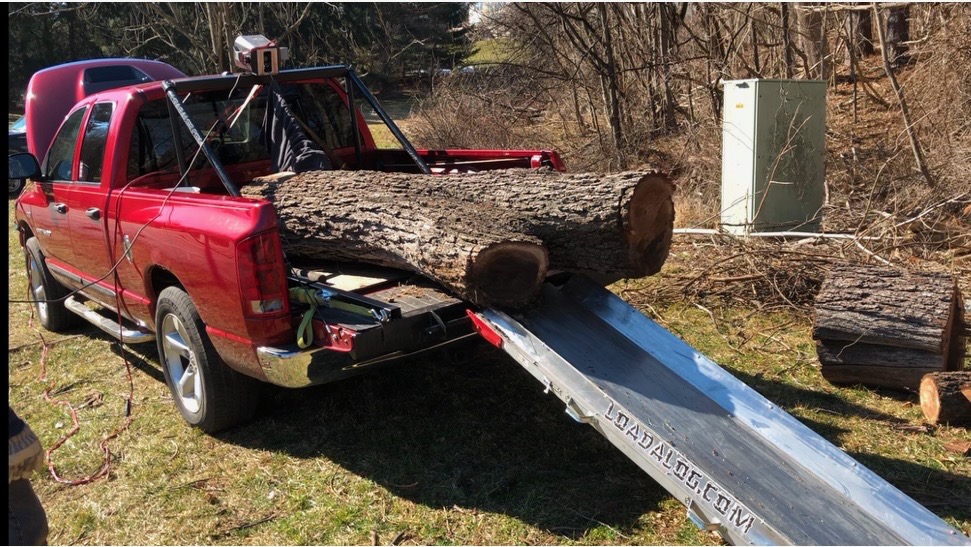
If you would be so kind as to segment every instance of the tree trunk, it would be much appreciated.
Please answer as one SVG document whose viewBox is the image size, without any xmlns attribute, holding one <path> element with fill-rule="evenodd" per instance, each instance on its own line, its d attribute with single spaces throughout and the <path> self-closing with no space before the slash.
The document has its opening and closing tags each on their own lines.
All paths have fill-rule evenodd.
<svg viewBox="0 0 971 547">
<path fill-rule="evenodd" d="M 786 79 L 792 79 L 794 75 L 794 62 L 790 32 L 789 13 L 788 4 L 784 2 L 780 4 L 780 12 L 782 32 L 782 38 L 784 53 L 784 73 Z"/>
<path fill-rule="evenodd" d="M 510 169 L 468 174 L 436 176 L 379 172 L 317 171 L 301 173 L 275 191 L 277 197 L 270 198 L 262 187 L 243 187 L 245 195 L 264 195 L 277 205 L 281 197 L 304 191 L 313 196 L 352 195 L 417 202 L 420 206 L 455 207 L 459 215 L 470 210 L 476 215 L 465 224 L 482 221 L 484 226 L 506 226 L 512 235 L 521 234 L 540 241 L 548 250 L 550 269 L 586 274 L 603 283 L 652 275 L 660 270 L 669 252 L 674 221 L 673 185 L 665 175 L 646 172 L 628 172 L 613 174 L 564 174 L 523 169 Z M 278 213 L 286 224 L 300 225 L 302 210 L 286 211 L 278 205 Z M 361 189 L 356 193 L 348 193 L 351 188 Z"/>
<path fill-rule="evenodd" d="M 376 264 L 414 271 L 433 279 L 466 300 L 485 305 L 521 306 L 528 304 L 536 294 L 547 273 L 548 265 L 547 253 L 539 239 L 507 228 L 517 219 L 505 211 L 445 197 L 411 196 L 380 190 L 381 173 L 372 173 L 375 177 L 366 177 L 364 172 L 340 172 L 344 177 L 303 177 L 258 179 L 241 189 L 244 196 L 269 199 L 274 205 L 279 219 L 284 250 L 288 254 L 329 260 Z"/>
<path fill-rule="evenodd" d="M 892 67 L 896 68 L 907 64 L 911 61 L 908 52 L 908 47 L 905 42 L 909 42 L 909 7 L 905 6 L 888 9 L 888 14 L 886 27 L 887 31 L 886 40 L 888 46 L 887 56 Z"/>
<path fill-rule="evenodd" d="M 921 408 L 926 419 L 933 424 L 947 424 L 955 426 L 971 425 L 971 371 L 927 373 L 920 382 L 920 400 Z"/>
<path fill-rule="evenodd" d="M 624 139 L 623 119 L 619 88 L 619 77 L 617 69 L 617 61 L 614 53 L 610 23 L 605 4 L 597 4 L 602 27 L 602 39 L 604 47 L 604 65 L 597 68 L 600 73 L 602 90 L 608 113 L 608 119 L 613 140 L 616 164 L 619 169 L 626 169 L 627 165 L 626 154 L 626 147 Z"/>
<path fill-rule="evenodd" d="M 848 12 L 847 19 L 847 32 L 848 40 L 847 47 L 851 49 L 850 54 L 855 57 L 864 57 L 873 55 L 875 53 L 871 23 L 872 15 L 870 11 L 866 10 Z"/>
<path fill-rule="evenodd" d="M 677 31 L 675 5 L 664 3 L 657 3 L 657 9 L 659 20 L 659 60 L 661 67 L 660 72 L 663 76 L 663 93 L 660 111 L 662 115 L 662 123 L 660 127 L 665 134 L 677 126 L 675 115 L 675 101 L 671 86 L 673 80 L 672 73 L 672 60 L 677 43 Z"/>
<path fill-rule="evenodd" d="M 828 74 L 826 63 L 826 43 L 823 31 L 823 13 L 811 9 L 799 9 L 798 14 L 798 20 L 800 40 L 800 45 L 807 58 L 807 64 L 804 68 L 806 79 L 828 79 Z M 815 3 L 800 3 L 802 8 L 811 8 Z"/>
</svg>

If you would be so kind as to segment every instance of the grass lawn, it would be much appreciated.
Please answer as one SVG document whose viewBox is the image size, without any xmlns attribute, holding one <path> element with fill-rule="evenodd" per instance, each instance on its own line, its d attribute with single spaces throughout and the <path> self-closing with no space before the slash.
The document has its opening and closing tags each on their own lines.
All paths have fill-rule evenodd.
<svg viewBox="0 0 971 547">
<path fill-rule="evenodd" d="M 73 487 L 56 481 L 46 472 L 33 479 L 50 517 L 50 544 L 243 544 L 266 545 L 311 544 L 649 544 L 688 545 L 720 543 L 716 536 L 697 530 L 687 519 L 682 506 L 589 427 L 570 420 L 559 401 L 509 358 L 483 344 L 473 345 L 464 358 L 417 361 L 334 384 L 299 390 L 269 388 L 256 421 L 217 436 L 208 436 L 183 424 L 164 384 L 153 344 L 123 350 L 92 327 L 56 335 L 32 325 L 29 305 L 9 303 L 9 401 L 49 448 L 72 427 L 63 400 L 76 408 L 81 430 L 52 454 L 57 473 L 70 480 L 94 473 L 105 461 L 100 439 L 124 424 L 129 367 L 134 384 L 132 425 L 106 444 L 112 453 L 107 477 Z M 712 314 L 686 302 L 655 303 L 646 308 L 653 318 L 956 527 L 971 534 L 971 459 L 947 451 L 945 443 L 971 437 L 963 428 L 926 429 L 915 396 L 827 385 L 819 376 L 806 315 L 788 311 L 757 313 L 747 309 L 711 308 Z M 14 230 L 9 231 L 9 292 L 11 300 L 23 300 L 27 283 L 23 257 Z M 676 255 L 654 283 L 663 283 L 691 259 Z M 640 286 L 617 285 L 618 292 L 636 298 Z"/>
</svg>

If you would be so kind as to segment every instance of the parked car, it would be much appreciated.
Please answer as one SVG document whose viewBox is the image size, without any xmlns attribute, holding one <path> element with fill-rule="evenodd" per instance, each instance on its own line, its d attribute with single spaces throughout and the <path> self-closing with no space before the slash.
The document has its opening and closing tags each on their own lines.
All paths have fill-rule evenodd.
<svg viewBox="0 0 971 547">
<path fill-rule="evenodd" d="M 71 105 L 94 93 L 120 87 L 149 82 L 159 78 L 185 77 L 182 72 L 164 63 L 143 59 L 107 58 L 77 61 L 56 67 L 40 70 L 32 76 L 26 95 L 25 115 L 9 127 L 9 154 L 30 152 L 39 160 L 43 160 L 51 139 L 63 120 L 64 113 L 57 109 L 64 104 Z M 9 179 L 9 197 L 17 197 L 23 189 L 26 179 Z M 29 125 L 31 131 L 29 137 L 26 129 Z M 43 95 L 37 92 L 42 89 Z"/>
<path fill-rule="evenodd" d="M 8 133 L 9 137 L 8 154 L 12 154 L 22 152 L 27 152 L 26 129 L 26 118 L 22 116 L 9 126 Z M 9 179 L 9 196 L 16 197 L 23 188 L 26 179 Z"/>
</svg>

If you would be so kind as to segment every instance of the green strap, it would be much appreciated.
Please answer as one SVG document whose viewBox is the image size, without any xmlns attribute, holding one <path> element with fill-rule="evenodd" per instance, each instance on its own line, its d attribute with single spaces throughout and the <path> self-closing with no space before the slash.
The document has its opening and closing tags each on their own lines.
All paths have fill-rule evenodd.
<svg viewBox="0 0 971 547">
<path fill-rule="evenodd" d="M 313 341 L 313 336 L 312 319 L 317 307 L 316 303 L 312 303 L 310 307 L 304 315 L 297 332 L 297 344 L 300 349 L 304 349 L 310 346 Z"/>
<path fill-rule="evenodd" d="M 300 349 L 304 349 L 310 346 L 313 341 L 313 336 L 312 319 L 317 309 L 318 305 L 317 299 L 315 298 L 312 290 L 301 287 L 294 287 L 289 290 L 290 298 L 299 302 L 306 303 L 310 308 L 305 312 L 297 331 L 297 344 Z"/>
</svg>

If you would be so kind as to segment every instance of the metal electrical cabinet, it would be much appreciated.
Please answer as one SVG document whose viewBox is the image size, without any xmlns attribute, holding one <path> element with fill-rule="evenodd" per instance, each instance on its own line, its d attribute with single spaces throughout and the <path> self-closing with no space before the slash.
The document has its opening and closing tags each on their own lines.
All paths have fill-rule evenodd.
<svg viewBox="0 0 971 547">
<path fill-rule="evenodd" d="M 816 232 L 819 228 L 821 209 L 824 201 L 825 149 L 825 104 L 826 82 L 819 80 L 783 80 L 752 79 L 724 81 L 721 216 L 722 230 L 735 234 L 784 231 Z"/>
</svg>

